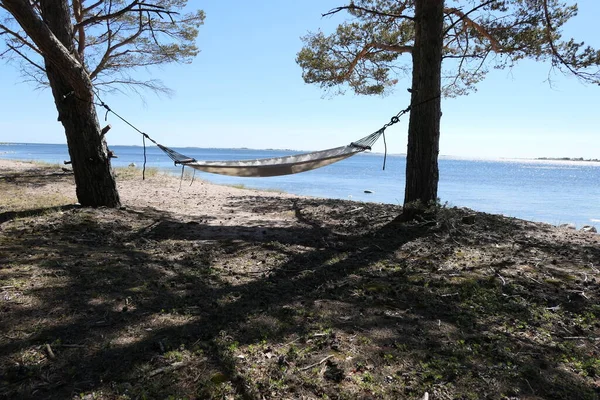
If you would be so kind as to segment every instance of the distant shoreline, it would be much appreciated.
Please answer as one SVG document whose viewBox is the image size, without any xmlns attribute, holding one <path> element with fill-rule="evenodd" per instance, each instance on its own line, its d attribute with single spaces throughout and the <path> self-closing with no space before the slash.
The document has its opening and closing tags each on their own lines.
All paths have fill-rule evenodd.
<svg viewBox="0 0 600 400">
<path fill-rule="evenodd" d="M 582 157 L 539 157 L 534 159 L 537 160 L 558 161 L 562 161 L 589 162 L 600 162 L 600 159 L 586 159 Z"/>
<path fill-rule="evenodd" d="M 600 163 L 600 158 L 566 157 L 527 157 L 523 158 L 517 157 L 488 157 L 466 156 L 459 156 L 444 154 L 440 154 L 441 159 L 481 160 L 492 161 L 541 161 L 586 162 Z M 270 148 L 264 149 L 257 149 L 244 147 L 240 148 L 207 148 L 192 146 L 171 146 L 180 149 L 224 150 L 273 151 L 301 153 L 310 152 L 315 150 L 281 149 Z M 67 145 L 64 143 L 24 143 L 0 142 L 0 146 L 21 145 Z M 112 145 L 113 148 L 126 147 L 137 147 L 141 148 L 144 146 L 138 145 Z M 398 156 L 405 157 L 406 153 L 388 153 L 388 156 Z M 374 155 L 382 155 L 385 153 L 378 151 L 372 151 L 365 154 Z M 0 152 L 1 155 L 5 152 Z"/>
</svg>

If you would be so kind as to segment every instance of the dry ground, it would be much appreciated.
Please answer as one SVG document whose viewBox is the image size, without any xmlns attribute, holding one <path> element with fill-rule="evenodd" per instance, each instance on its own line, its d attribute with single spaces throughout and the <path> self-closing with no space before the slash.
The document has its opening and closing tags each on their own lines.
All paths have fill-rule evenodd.
<svg viewBox="0 0 600 400">
<path fill-rule="evenodd" d="M 309 198 L 224 187 L 197 181 L 192 185 L 154 172 L 143 182 L 137 169 L 118 171 L 123 209 L 88 209 L 75 206 L 73 179 L 57 167 L 0 161 L 0 399 L 420 399 L 427 394 L 430 399 L 600 399 L 600 235 L 563 230 L 551 226 L 460 209 L 439 209 L 426 221 L 408 224 L 390 223 L 400 210 L 396 206 Z"/>
</svg>

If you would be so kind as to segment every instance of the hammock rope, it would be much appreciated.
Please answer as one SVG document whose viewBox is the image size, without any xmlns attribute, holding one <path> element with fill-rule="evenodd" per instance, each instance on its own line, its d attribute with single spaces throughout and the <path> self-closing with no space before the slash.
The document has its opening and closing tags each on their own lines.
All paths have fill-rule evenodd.
<svg viewBox="0 0 600 400">
<path fill-rule="evenodd" d="M 262 177 L 292 174 L 306 171 L 325 166 L 352 156 L 358 153 L 370 150 L 376 141 L 383 136 L 384 146 L 384 154 L 383 169 L 385 169 L 387 154 L 387 147 L 385 132 L 388 127 L 398 123 L 403 115 L 409 112 L 415 105 L 411 105 L 400 111 L 378 130 L 348 145 L 325 150 L 280 157 L 250 160 L 228 161 L 199 161 L 191 157 L 182 154 L 157 142 L 126 119 L 111 109 L 96 93 L 96 97 L 99 102 L 92 103 L 106 109 L 105 121 L 109 113 L 111 113 L 142 135 L 144 151 L 143 178 L 145 180 L 146 159 L 146 138 L 159 148 L 177 165 L 182 165 L 182 170 L 187 166 L 201 171 L 226 175 L 248 177 Z M 420 105 L 439 97 L 439 95 L 416 104 Z"/>
</svg>

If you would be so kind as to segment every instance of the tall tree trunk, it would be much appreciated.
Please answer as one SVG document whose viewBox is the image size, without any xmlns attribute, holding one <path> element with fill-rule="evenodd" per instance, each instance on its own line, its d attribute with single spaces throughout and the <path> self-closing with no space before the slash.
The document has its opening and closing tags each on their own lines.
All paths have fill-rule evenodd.
<svg viewBox="0 0 600 400">
<path fill-rule="evenodd" d="M 60 121 L 64 127 L 75 178 L 77 198 L 80 203 L 85 206 L 98 206 L 117 207 L 121 205 L 108 153 L 106 142 L 102 134 L 93 100 L 93 87 L 86 71 L 82 71 L 81 88 L 77 92 L 63 75 L 61 69 L 52 63 L 52 55 L 45 55 L 45 67 L 54 98 Z M 42 0 L 41 4 L 42 18 L 56 37 L 73 57 L 74 62 L 76 53 L 72 37 L 72 28 L 69 5 L 66 0 Z M 83 69 L 82 65 L 77 66 Z"/>
<path fill-rule="evenodd" d="M 411 101 L 412 107 L 410 115 L 407 152 L 406 179 L 404 208 L 401 219 L 408 220 L 424 210 L 431 203 L 437 201 L 437 193 L 439 176 L 438 163 L 441 110 L 441 71 L 443 36 L 443 16 L 444 0 L 415 0 L 415 36 L 414 49 L 412 54 L 413 64 L 413 72 Z"/>
<path fill-rule="evenodd" d="M 40 49 L 44 57 L 46 71 L 54 98 L 60 121 L 64 126 L 75 178 L 77 197 L 81 205 L 95 207 L 99 206 L 116 207 L 120 206 L 120 201 L 108 154 L 106 143 L 101 131 L 93 102 L 93 86 L 88 73 L 78 57 L 74 47 L 69 5 L 66 0 L 43 0 L 39 2 L 42 20 L 33 8 L 29 0 L 2 0 L 3 5 L 15 18 L 27 34 Z"/>
<path fill-rule="evenodd" d="M 95 207 L 101 206 L 116 207 L 120 206 L 120 201 L 113 172 L 110 163 L 106 142 L 101 132 L 94 104 L 91 90 L 87 100 L 81 99 L 74 92 L 71 85 L 64 81 L 60 73 L 50 62 L 46 61 L 46 69 L 58 113 L 58 117 L 64 128 L 75 179 L 77 199 L 81 205 Z"/>
</svg>

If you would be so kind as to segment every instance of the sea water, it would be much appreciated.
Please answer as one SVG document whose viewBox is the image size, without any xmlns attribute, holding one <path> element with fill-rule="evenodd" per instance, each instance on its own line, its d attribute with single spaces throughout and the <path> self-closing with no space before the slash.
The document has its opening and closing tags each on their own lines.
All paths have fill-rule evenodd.
<svg viewBox="0 0 600 400">
<path fill-rule="evenodd" d="M 572 223 L 578 226 L 593 225 L 600 229 L 600 163 L 532 160 L 471 160 L 441 156 L 439 162 L 440 173 L 439 194 L 440 201 L 450 206 L 467 207 L 476 210 L 553 224 Z M 382 154 L 360 154 L 330 166 L 299 174 L 265 178 L 239 178 L 196 172 L 196 177 L 220 184 L 241 185 L 250 188 L 277 190 L 301 195 L 395 204 L 402 204 L 405 179 L 406 157 L 401 155 L 387 155 L 385 169 L 382 169 L 384 158 Z M 0 144 L 0 158 L 41 161 L 61 164 L 70 158 L 65 144 Z M 199 160 L 238 160 L 274 157 L 299 153 L 295 151 L 236 149 L 174 148 L 176 151 Z M 118 158 L 113 159 L 113 165 L 118 167 L 127 166 L 134 162 L 140 168 L 144 161 L 144 149 L 137 146 L 110 146 Z M 175 174 L 180 173 L 182 167 L 175 167 L 172 161 L 157 147 L 146 147 L 146 166 L 167 170 Z"/>
</svg>

